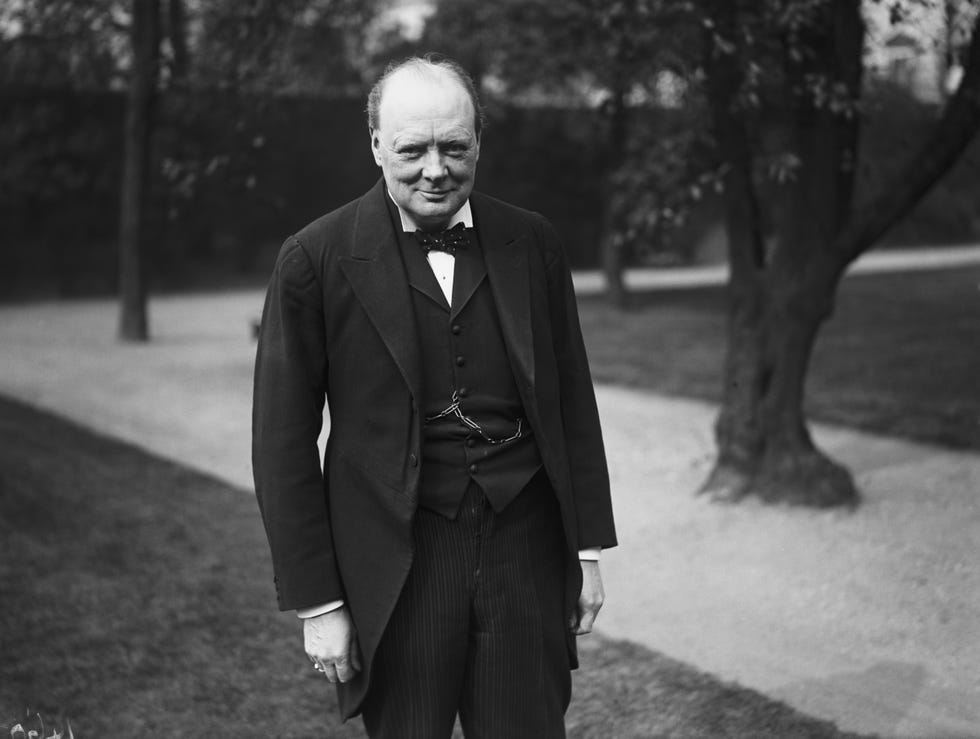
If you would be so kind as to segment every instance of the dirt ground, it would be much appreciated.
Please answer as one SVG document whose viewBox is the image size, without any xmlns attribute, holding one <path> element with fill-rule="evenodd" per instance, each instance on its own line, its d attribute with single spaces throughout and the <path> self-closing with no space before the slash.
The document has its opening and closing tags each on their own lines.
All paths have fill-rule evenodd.
<svg viewBox="0 0 980 739">
<path fill-rule="evenodd" d="M 598 394 L 612 476 L 621 547 L 606 553 L 602 562 L 608 600 L 597 627 L 608 636 L 633 640 L 729 680 L 733 680 L 851 730 L 907 737 L 980 737 L 980 456 L 826 427 L 815 430 L 821 445 L 855 471 L 865 502 L 855 513 L 806 511 L 753 504 L 717 507 L 693 495 L 711 465 L 711 406 L 603 385 Z M 249 325 L 262 308 L 260 292 L 161 298 L 151 304 L 152 344 L 126 347 L 115 343 L 115 306 L 103 301 L 0 307 L 0 391 L 250 489 L 249 422 L 253 345 Z"/>
</svg>

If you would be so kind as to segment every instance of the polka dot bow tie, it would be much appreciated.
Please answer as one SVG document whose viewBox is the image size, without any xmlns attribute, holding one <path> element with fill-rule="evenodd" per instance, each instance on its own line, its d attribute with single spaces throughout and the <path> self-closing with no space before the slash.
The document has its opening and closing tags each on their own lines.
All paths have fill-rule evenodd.
<svg viewBox="0 0 980 739">
<path fill-rule="evenodd" d="M 466 226 L 461 222 L 452 228 L 439 232 L 425 232 L 418 229 L 414 234 L 424 252 L 437 251 L 445 252 L 455 256 L 457 248 L 464 248 L 470 244 Z"/>
</svg>

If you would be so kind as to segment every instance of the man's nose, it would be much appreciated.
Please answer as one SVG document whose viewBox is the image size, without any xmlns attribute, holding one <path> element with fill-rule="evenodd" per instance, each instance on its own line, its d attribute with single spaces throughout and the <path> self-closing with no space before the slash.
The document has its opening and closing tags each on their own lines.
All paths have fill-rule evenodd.
<svg viewBox="0 0 980 739">
<path fill-rule="evenodd" d="M 438 149 L 429 149 L 426 154 L 423 163 L 423 176 L 428 179 L 433 180 L 440 179 L 446 176 L 448 171 L 445 158 Z"/>
</svg>

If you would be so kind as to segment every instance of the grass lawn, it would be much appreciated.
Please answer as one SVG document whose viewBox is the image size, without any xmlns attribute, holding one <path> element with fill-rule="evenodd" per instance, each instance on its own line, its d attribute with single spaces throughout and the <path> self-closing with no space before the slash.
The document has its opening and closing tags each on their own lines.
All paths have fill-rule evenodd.
<svg viewBox="0 0 980 739">
<path fill-rule="evenodd" d="M 854 276 L 843 281 L 836 312 L 818 338 L 808 385 L 808 411 L 814 419 L 960 448 L 980 449 L 980 266 L 936 271 Z M 725 340 L 725 295 L 721 287 L 691 290 L 659 291 L 636 294 L 631 311 L 615 312 L 596 297 L 580 301 L 582 323 L 594 376 L 598 380 L 713 401 L 719 401 Z"/>
<path fill-rule="evenodd" d="M 254 499 L 247 493 L 24 406 L 0 399 L 0 725 L 14 723 L 28 705 L 50 719 L 68 715 L 79 739 L 122 736 L 311 737 L 362 737 L 359 723 L 344 726 L 338 723 L 332 690 L 310 667 L 301 649 L 300 628 L 294 614 L 276 614 L 267 549 Z M 568 720 L 570 737 L 842 737 L 831 725 L 804 716 L 757 693 L 726 684 L 636 645 L 591 636 L 582 640 L 582 663 Z"/>
</svg>

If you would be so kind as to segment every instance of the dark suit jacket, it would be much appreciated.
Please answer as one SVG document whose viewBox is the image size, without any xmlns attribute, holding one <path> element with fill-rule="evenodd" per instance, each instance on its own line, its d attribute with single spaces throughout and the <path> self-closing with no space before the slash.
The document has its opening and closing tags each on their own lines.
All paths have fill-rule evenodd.
<svg viewBox="0 0 980 739">
<path fill-rule="evenodd" d="M 257 354 L 253 416 L 253 465 L 258 499 L 271 547 L 279 606 L 285 611 L 345 598 L 356 626 L 365 668 L 354 681 L 339 688 L 344 716 L 356 713 L 370 678 L 370 664 L 413 559 L 412 522 L 417 504 L 421 442 L 419 345 L 408 282 L 385 201 L 383 180 L 366 195 L 318 219 L 287 240 L 280 251 L 266 299 Z M 543 217 L 474 192 L 470 200 L 510 363 L 549 478 L 558 497 L 569 555 L 567 610 L 571 613 L 582 585 L 577 550 L 615 545 L 607 470 L 593 390 L 568 268 L 557 234 Z M 325 397 L 329 406 L 330 432 L 322 475 L 316 445 Z"/>
</svg>

